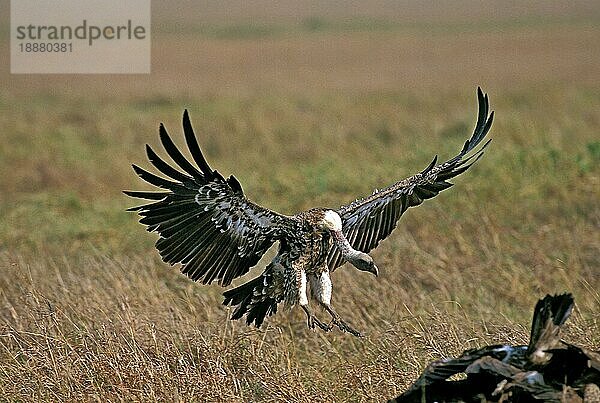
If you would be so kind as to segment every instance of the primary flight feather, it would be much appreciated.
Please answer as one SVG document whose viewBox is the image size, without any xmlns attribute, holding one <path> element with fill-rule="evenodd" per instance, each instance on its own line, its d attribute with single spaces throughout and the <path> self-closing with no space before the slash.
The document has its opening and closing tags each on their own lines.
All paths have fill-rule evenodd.
<svg viewBox="0 0 600 403">
<path fill-rule="evenodd" d="M 196 166 L 187 159 L 175 145 L 162 123 L 159 130 L 159 136 L 166 152 L 177 167 L 163 160 L 150 146 L 146 145 L 147 158 L 164 177 L 156 175 L 135 165 L 133 169 L 143 180 L 163 190 L 158 192 L 124 191 L 129 196 L 150 200 L 150 203 L 128 209 L 138 213 L 149 231 L 160 234 L 156 246 L 163 260 L 170 264 L 180 264 L 182 272 L 192 279 L 208 284 L 214 281 L 225 287 L 236 278 L 246 274 L 275 242 L 279 242 L 279 251 L 260 276 L 224 293 L 224 304 L 235 306 L 232 318 L 238 319 L 246 315 L 246 323 L 260 327 L 266 317 L 276 313 L 278 304 L 282 302 L 287 306 L 299 305 L 305 311 L 310 329 L 317 326 L 326 331 L 332 330 L 332 325 L 355 335 L 361 335 L 339 316 L 331 306 L 332 285 L 329 273 L 347 261 L 360 270 L 378 275 L 378 269 L 368 253 L 392 232 L 402 214 L 410 207 L 416 206 L 453 185 L 448 180 L 464 172 L 481 157 L 490 140 L 479 146 L 489 130 L 493 119 L 493 112 L 489 112 L 488 97 L 478 88 L 479 112 L 475 129 L 457 156 L 437 165 L 437 157 L 421 172 L 337 209 L 314 208 L 291 216 L 281 214 L 255 204 L 247 199 L 238 180 L 233 175 L 226 178 L 209 166 L 200 149 L 186 110 L 183 116 L 184 139 Z M 319 304 L 331 315 L 332 324 L 323 323 L 312 312 L 308 304 L 308 287 Z"/>
</svg>

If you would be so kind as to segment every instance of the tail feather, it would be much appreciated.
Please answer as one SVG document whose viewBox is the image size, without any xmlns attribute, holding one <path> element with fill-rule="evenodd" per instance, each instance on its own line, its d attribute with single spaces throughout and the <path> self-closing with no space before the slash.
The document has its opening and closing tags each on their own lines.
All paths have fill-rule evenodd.
<svg viewBox="0 0 600 403">
<path fill-rule="evenodd" d="M 268 293 L 271 283 L 271 277 L 266 271 L 262 275 L 233 289 L 227 291 L 223 293 L 224 299 L 223 305 L 237 306 L 232 315 L 231 319 L 237 320 L 246 315 L 246 324 L 251 326 L 252 322 L 258 329 L 262 324 L 266 316 L 274 315 L 277 311 L 277 305 L 279 301 Z"/>
</svg>

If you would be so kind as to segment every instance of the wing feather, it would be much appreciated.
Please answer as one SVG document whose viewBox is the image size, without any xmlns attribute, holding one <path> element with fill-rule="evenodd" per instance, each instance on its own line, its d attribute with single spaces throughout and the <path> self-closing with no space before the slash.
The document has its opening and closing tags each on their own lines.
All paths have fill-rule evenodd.
<svg viewBox="0 0 600 403">
<path fill-rule="evenodd" d="M 177 165 L 193 177 L 196 178 L 202 178 L 205 176 L 187 160 L 176 146 L 172 140 L 162 122 L 159 127 L 159 136 L 165 150 Z"/>
<path fill-rule="evenodd" d="M 133 191 L 125 191 L 124 193 L 132 197 L 141 198 L 149 200 L 163 200 L 170 193 L 166 192 L 155 192 Z M 128 211 L 130 210 L 129 208 Z"/>
<path fill-rule="evenodd" d="M 384 189 L 377 190 L 369 196 L 341 207 L 338 211 L 342 219 L 343 231 L 353 248 L 363 251 L 368 252 L 374 248 L 394 230 L 400 217 L 408 208 L 420 205 L 423 201 L 434 197 L 442 191 L 454 185 L 447 181 L 457 176 L 469 169 L 483 154 L 491 140 L 487 141 L 475 151 L 487 134 L 493 121 L 494 112 L 489 113 L 489 98 L 478 87 L 477 94 L 479 108 L 475 127 L 471 136 L 464 144 L 459 154 L 445 162 L 437 164 L 438 159 L 436 155 L 429 165 L 419 173 L 396 183 Z M 343 263 L 342 256 L 333 244 L 329 249 L 327 260 L 330 270 L 334 270 Z"/>
<path fill-rule="evenodd" d="M 177 147 L 162 124 L 159 129 L 159 136 L 166 152 L 177 166 L 170 165 L 147 144 L 146 151 L 149 160 L 165 178 L 133 165 L 134 171 L 145 181 L 166 191 L 162 192 L 124 191 L 128 196 L 154 201 L 148 204 L 127 209 L 138 212 L 142 224 L 146 225 L 148 230 L 159 234 L 156 246 L 163 260 L 172 265 L 181 263 L 181 271 L 194 280 L 199 280 L 206 284 L 215 281 L 224 286 L 230 284 L 232 280 L 248 272 L 274 242 L 285 238 L 289 234 L 286 230 L 292 223 L 293 218 L 282 215 L 252 203 L 245 196 L 238 180 L 232 176 L 226 179 L 208 165 L 201 151 L 186 110 L 183 116 L 183 127 L 186 144 L 197 167 L 188 160 Z"/>
<path fill-rule="evenodd" d="M 153 174 L 133 164 L 132 166 L 135 172 L 145 181 L 160 188 L 167 189 L 173 191 L 177 190 L 181 191 L 185 191 L 185 187 L 181 184 L 176 182 L 170 181 Z"/>
<path fill-rule="evenodd" d="M 202 172 L 206 175 L 212 175 L 212 170 L 203 155 L 200 148 L 198 143 L 190 121 L 189 116 L 187 109 L 185 109 L 183 117 L 183 122 L 184 134 L 188 148 L 194 160 L 199 167 Z"/>
<path fill-rule="evenodd" d="M 146 144 L 146 151 L 149 161 L 162 173 L 175 180 L 183 183 L 188 182 L 193 179 L 188 176 L 173 168 L 160 158 L 148 144 Z"/>
</svg>

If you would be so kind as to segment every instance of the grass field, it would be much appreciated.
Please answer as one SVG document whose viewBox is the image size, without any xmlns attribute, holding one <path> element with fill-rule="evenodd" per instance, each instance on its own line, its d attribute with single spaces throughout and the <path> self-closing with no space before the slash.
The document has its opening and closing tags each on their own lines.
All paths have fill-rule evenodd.
<svg viewBox="0 0 600 403">
<path fill-rule="evenodd" d="M 491 343 L 526 343 L 533 304 L 546 293 L 573 291 L 577 306 L 563 338 L 593 349 L 600 350 L 600 47 L 600 7 L 594 2 L 541 2 L 529 8 L 512 3 L 488 9 L 467 1 L 461 7 L 429 10 L 413 5 L 403 10 L 383 0 L 373 10 L 284 2 L 272 9 L 266 3 L 248 13 L 229 5 L 235 18 L 227 19 L 218 5 L 185 12 L 193 3 L 181 0 L 182 11 L 157 4 L 153 17 L 153 73 L 148 76 L 10 76 L 6 62 L 0 68 L 0 400 L 35 401 L 382 401 L 398 394 L 416 378 L 428 361 Z M 259 330 L 228 320 L 231 311 L 221 305 L 221 287 L 196 285 L 160 261 L 150 235 L 125 208 L 135 205 L 120 190 L 144 188 L 130 168 L 132 161 L 146 167 L 143 144 L 158 146 L 157 124 L 162 120 L 179 143 L 181 111 L 187 107 L 209 162 L 224 174 L 235 174 L 252 200 L 287 214 L 315 206 L 336 207 L 424 168 L 433 156 L 452 157 L 475 125 L 477 84 L 489 93 L 496 116 L 489 151 L 454 187 L 403 216 L 396 231 L 372 253 L 382 273 L 377 279 L 346 266 L 334 273 L 334 307 L 368 337 L 359 339 L 336 331 L 326 334 L 307 330 L 301 310 L 281 311 Z M 0 36 L 0 54 L 8 55 L 8 35 Z M 259 266 L 236 284 L 261 273 Z M 6 1 L 0 9 L 7 16 Z"/>
</svg>

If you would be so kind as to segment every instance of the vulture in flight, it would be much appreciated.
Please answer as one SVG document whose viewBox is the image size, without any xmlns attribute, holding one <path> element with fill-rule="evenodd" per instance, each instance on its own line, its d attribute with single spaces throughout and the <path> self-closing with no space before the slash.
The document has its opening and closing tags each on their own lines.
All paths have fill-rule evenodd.
<svg viewBox="0 0 600 403">
<path fill-rule="evenodd" d="M 186 110 L 183 115 L 183 130 L 186 143 L 195 165 L 186 158 L 176 146 L 162 124 L 159 129 L 159 136 L 166 152 L 175 164 L 167 162 L 146 144 L 147 158 L 163 176 L 159 176 L 133 164 L 133 169 L 143 180 L 161 189 L 155 192 L 141 191 L 124 191 L 126 195 L 152 201 L 128 211 L 137 211 L 148 231 L 158 233 L 157 248 L 163 260 L 171 265 L 180 264 L 181 271 L 193 280 L 208 284 L 214 282 L 227 287 L 234 279 L 246 274 L 275 242 L 279 242 L 278 252 L 260 276 L 224 293 L 224 304 L 236 306 L 231 319 L 239 319 L 246 315 L 246 323 L 260 327 L 266 317 L 275 314 L 280 303 L 288 307 L 299 304 L 306 314 L 308 326 L 329 331 L 335 326 L 356 336 L 361 335 L 341 318 L 331 306 L 332 288 L 330 273 L 347 261 L 359 270 L 378 275 L 378 268 L 368 253 L 392 232 L 402 214 L 410 207 L 417 206 L 453 185 L 447 181 L 467 170 L 483 153 L 490 140 L 476 150 L 489 131 L 493 118 L 493 112 L 489 113 L 488 97 L 478 88 L 477 92 L 479 108 L 476 126 L 471 137 L 456 156 L 443 163 L 437 163 L 437 157 L 421 172 L 337 209 L 315 208 L 292 215 L 284 215 L 253 203 L 246 197 L 238 180 L 232 175 L 226 178 L 210 167 L 202 153 Z M 309 307 L 308 286 L 314 298 L 332 318 L 329 324 L 319 320 Z"/>
</svg>

